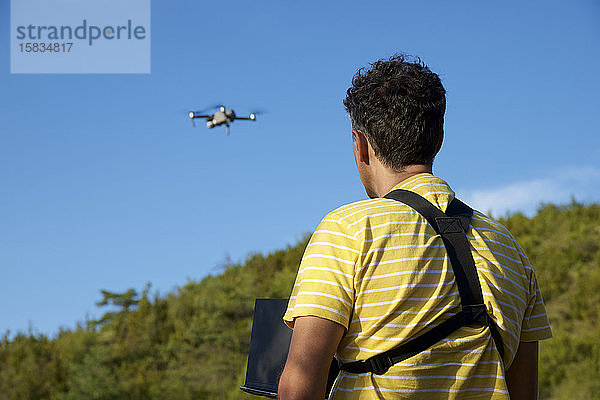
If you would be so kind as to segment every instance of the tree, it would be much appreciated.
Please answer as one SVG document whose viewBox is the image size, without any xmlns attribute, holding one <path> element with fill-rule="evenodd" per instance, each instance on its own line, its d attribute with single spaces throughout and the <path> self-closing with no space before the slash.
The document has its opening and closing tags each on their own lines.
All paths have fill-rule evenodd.
<svg viewBox="0 0 600 400">
<path fill-rule="evenodd" d="M 136 306 L 139 302 L 138 294 L 135 289 L 131 288 L 122 293 L 110 292 L 106 290 L 101 290 L 101 294 L 103 295 L 103 299 L 95 304 L 98 306 L 103 306 L 111 304 L 115 306 L 122 307 L 121 312 L 128 312 L 131 306 Z"/>
</svg>

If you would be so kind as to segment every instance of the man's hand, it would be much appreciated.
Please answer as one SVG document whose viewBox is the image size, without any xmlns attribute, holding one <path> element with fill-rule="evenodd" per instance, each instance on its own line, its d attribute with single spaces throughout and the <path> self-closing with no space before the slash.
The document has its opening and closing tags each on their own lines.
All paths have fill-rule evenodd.
<svg viewBox="0 0 600 400">
<path fill-rule="evenodd" d="M 538 396 L 538 341 L 534 342 L 520 342 L 520 344 L 512 364 L 506 372 L 507 383 L 511 400 L 536 400 Z"/>
<path fill-rule="evenodd" d="M 278 398 L 284 400 L 298 400 L 302 399 L 319 400 L 324 400 L 329 369 L 335 352 L 345 330 L 343 326 L 323 318 L 310 316 L 296 318 L 286 365 L 279 381 Z"/>
</svg>

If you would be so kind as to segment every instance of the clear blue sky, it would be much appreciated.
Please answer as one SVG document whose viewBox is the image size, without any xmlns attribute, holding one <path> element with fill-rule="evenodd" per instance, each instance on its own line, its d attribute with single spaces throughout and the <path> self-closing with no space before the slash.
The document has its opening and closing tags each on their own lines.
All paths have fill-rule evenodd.
<svg viewBox="0 0 600 400">
<path fill-rule="evenodd" d="M 600 107 L 600 5 L 594 0 L 519 2 L 355 2 L 351 1 L 243 2 L 152 1 L 151 75 L 11 75 L 9 55 L 9 1 L 2 0 L 0 8 L 0 333 L 34 327 L 37 332 L 55 334 L 59 326 L 72 327 L 87 316 L 99 317 L 103 311 L 96 307 L 100 289 L 119 291 L 132 287 L 140 290 L 148 280 L 161 294 L 217 271 L 229 256 L 236 263 L 252 252 L 266 252 L 293 244 L 314 228 L 325 213 L 341 204 L 365 198 L 350 152 L 350 126 L 341 101 L 356 69 L 399 51 L 419 56 L 442 77 L 447 90 L 446 140 L 435 165 L 435 173 L 449 181 L 460 197 L 497 216 L 519 209 L 531 214 L 543 202 L 600 201 L 600 143 L 597 113 Z M 186 117 L 187 111 L 216 103 L 232 105 L 239 114 L 258 108 L 269 110 L 254 123 L 236 122 L 228 138 L 222 129 L 192 128 Z"/>
</svg>

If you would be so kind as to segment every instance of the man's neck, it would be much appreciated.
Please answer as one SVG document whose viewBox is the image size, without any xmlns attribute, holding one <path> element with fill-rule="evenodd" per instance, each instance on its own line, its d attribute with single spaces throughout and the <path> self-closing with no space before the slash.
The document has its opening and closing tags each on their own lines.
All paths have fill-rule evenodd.
<svg viewBox="0 0 600 400">
<path fill-rule="evenodd" d="M 432 167 L 429 165 L 408 165 L 400 171 L 395 171 L 386 167 L 378 168 L 378 172 L 375 181 L 377 196 L 382 197 L 391 191 L 391 189 L 403 181 L 415 175 L 422 173 L 432 173 Z"/>
</svg>

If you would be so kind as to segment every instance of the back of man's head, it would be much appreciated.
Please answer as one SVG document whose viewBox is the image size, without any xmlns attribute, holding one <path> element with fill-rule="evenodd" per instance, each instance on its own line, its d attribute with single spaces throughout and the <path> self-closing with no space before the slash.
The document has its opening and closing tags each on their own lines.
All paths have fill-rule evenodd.
<svg viewBox="0 0 600 400">
<path fill-rule="evenodd" d="M 431 165 L 435 156 L 439 150 L 443 136 L 443 125 L 446 101 L 444 88 L 437 74 L 433 73 L 420 59 L 412 61 L 405 56 L 401 55 L 373 63 L 368 70 L 361 68 L 356 74 L 343 102 L 350 116 L 353 128 L 362 131 L 366 136 L 376 155 L 385 166 L 401 172 L 405 166 L 420 164 Z"/>
</svg>

